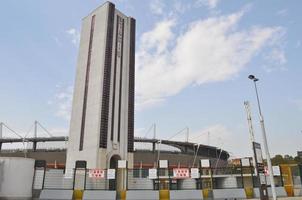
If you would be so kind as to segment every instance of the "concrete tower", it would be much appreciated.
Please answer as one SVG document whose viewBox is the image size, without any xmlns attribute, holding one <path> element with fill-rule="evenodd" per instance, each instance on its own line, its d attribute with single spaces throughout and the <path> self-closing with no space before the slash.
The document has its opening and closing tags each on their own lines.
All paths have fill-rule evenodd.
<svg viewBox="0 0 302 200">
<path fill-rule="evenodd" d="M 128 160 L 128 166 L 132 168 L 133 160 L 134 112 L 134 102 L 135 56 L 135 19 L 126 16 L 116 9 L 114 4 L 107 2 L 95 10 L 82 20 L 82 26 L 73 99 L 69 138 L 67 154 L 66 168 L 74 168 L 76 160 L 86 160 L 88 168 L 104 168 L 115 167 L 116 159 Z"/>
</svg>

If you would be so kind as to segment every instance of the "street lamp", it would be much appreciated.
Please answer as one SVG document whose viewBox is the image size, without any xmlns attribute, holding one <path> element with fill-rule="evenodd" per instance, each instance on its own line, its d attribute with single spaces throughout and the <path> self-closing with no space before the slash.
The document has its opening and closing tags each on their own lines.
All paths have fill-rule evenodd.
<svg viewBox="0 0 302 200">
<path fill-rule="evenodd" d="M 249 75 L 248 78 L 252 80 L 254 83 L 255 90 L 257 99 L 259 114 L 260 118 L 260 122 L 262 131 L 262 135 L 264 144 L 265 154 L 266 152 L 267 161 L 269 172 L 271 187 L 272 191 L 273 199 L 276 200 L 276 193 L 274 179 L 273 171 L 271 161 L 269 150 L 267 142 L 266 132 L 265 130 L 264 119 L 261 110 L 259 98 L 256 82 L 260 80 L 253 75 Z"/>
</svg>

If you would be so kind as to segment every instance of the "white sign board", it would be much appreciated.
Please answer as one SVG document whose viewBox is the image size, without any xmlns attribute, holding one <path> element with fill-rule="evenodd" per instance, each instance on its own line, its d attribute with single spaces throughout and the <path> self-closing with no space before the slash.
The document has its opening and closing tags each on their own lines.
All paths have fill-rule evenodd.
<svg viewBox="0 0 302 200">
<path fill-rule="evenodd" d="M 261 184 L 266 184 L 266 179 L 264 174 L 263 173 L 259 173 L 260 183 Z"/>
<path fill-rule="evenodd" d="M 273 170 L 273 175 L 276 176 L 280 176 L 281 175 L 280 168 L 279 166 L 272 166 Z"/>
<path fill-rule="evenodd" d="M 107 169 L 107 179 L 115 179 L 115 169 Z"/>
<path fill-rule="evenodd" d="M 245 167 L 249 167 L 250 166 L 250 162 L 249 158 L 242 158 L 241 161 L 242 166 Z"/>
<path fill-rule="evenodd" d="M 152 168 L 150 169 L 149 170 L 149 177 L 148 175 L 149 179 L 157 179 L 157 169 L 153 168 Z"/>
<path fill-rule="evenodd" d="M 159 168 L 168 168 L 168 160 L 159 160 Z"/>
<path fill-rule="evenodd" d="M 123 169 L 127 168 L 127 161 L 125 160 L 118 160 L 118 167 L 119 169 Z"/>
<path fill-rule="evenodd" d="M 197 168 L 191 168 L 191 178 L 200 178 L 199 171 L 199 169 Z"/>
<path fill-rule="evenodd" d="M 208 159 L 201 159 L 200 161 L 202 169 L 203 168 L 210 168 L 210 160 Z"/>
<path fill-rule="evenodd" d="M 187 168 L 174 168 L 173 171 L 173 176 L 174 178 L 181 179 L 190 178 L 190 176 L 189 169 Z"/>
<path fill-rule="evenodd" d="M 92 178 L 105 178 L 105 170 L 97 169 L 90 169 L 89 172 L 89 177 Z"/>
<path fill-rule="evenodd" d="M 256 148 L 255 151 L 256 151 L 257 163 L 263 163 L 263 160 L 262 153 L 261 149 Z"/>
</svg>

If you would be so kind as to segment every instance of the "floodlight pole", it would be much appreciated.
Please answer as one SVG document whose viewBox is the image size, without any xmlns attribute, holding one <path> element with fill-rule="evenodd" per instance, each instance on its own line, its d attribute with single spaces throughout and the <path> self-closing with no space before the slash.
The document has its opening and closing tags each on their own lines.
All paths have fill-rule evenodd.
<svg viewBox="0 0 302 200">
<path fill-rule="evenodd" d="M 256 94 L 258 106 L 260 121 L 262 133 L 263 140 L 265 152 L 266 154 L 268 167 L 270 180 L 272 192 L 273 198 L 273 200 L 276 200 L 276 194 L 274 178 L 270 155 L 267 141 L 266 132 L 264 123 L 264 119 L 261 110 L 260 103 L 257 86 L 256 83 L 259 79 L 252 75 L 251 76 L 250 74 L 249 79 L 253 80 Z"/>
</svg>

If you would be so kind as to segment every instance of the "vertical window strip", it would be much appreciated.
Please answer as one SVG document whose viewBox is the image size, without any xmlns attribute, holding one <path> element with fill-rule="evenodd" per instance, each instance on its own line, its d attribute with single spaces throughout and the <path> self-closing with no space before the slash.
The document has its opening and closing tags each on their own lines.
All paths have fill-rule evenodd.
<svg viewBox="0 0 302 200">
<path fill-rule="evenodd" d="M 87 103 L 88 90 L 89 82 L 89 77 L 91 60 L 92 46 L 94 30 L 95 19 L 95 15 L 93 15 L 91 21 L 90 35 L 88 51 L 88 55 L 86 69 L 85 85 L 84 90 L 84 98 L 83 103 L 82 118 L 81 125 L 80 138 L 79 151 L 82 151 L 83 149 L 84 138 L 85 128 L 86 115 Z"/>
<path fill-rule="evenodd" d="M 128 152 L 133 152 L 134 148 L 134 97 L 135 93 L 134 89 L 135 85 L 135 19 L 131 18 L 130 21 L 130 52 L 129 71 L 129 82 L 128 111 Z"/>
<path fill-rule="evenodd" d="M 121 48 L 120 57 L 121 55 L 120 61 L 121 59 L 120 68 L 120 78 L 119 82 L 120 80 L 119 91 L 119 103 L 118 120 L 118 141 L 120 141 L 120 135 L 121 129 L 120 131 L 121 119 L 121 109 L 122 93 L 122 85 L 123 77 L 122 79 L 123 75 L 123 48 L 124 44 L 123 46 L 124 38 L 124 19 L 120 19 L 121 21 L 122 30 L 121 41 Z"/>
<path fill-rule="evenodd" d="M 116 90 L 115 92 L 116 86 L 116 79 L 117 57 L 118 40 L 118 32 L 119 18 L 121 18 L 117 15 L 116 25 L 116 29 L 115 46 L 114 63 L 113 80 L 113 90 L 112 105 L 112 109 L 111 126 L 111 141 L 113 140 L 114 132 L 114 125 L 115 109 L 115 96 Z"/>
<path fill-rule="evenodd" d="M 112 55 L 113 32 L 114 14 L 114 8 L 115 10 L 114 4 L 110 3 L 109 5 L 108 16 L 107 28 L 106 39 L 105 55 L 103 81 L 103 89 L 101 114 L 100 133 L 100 141 L 99 146 L 102 148 L 106 148 L 107 146 L 108 123 L 109 108 L 110 90 L 110 83 Z"/>
</svg>

